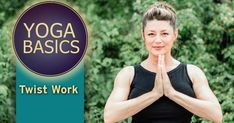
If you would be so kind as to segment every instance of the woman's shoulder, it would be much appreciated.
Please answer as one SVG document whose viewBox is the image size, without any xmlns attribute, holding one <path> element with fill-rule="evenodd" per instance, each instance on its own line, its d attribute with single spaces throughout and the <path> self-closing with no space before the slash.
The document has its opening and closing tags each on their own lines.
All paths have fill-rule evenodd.
<svg viewBox="0 0 234 123">
<path fill-rule="evenodd" d="M 130 74 L 134 73 L 134 66 L 126 66 L 122 68 L 119 72 L 121 74 Z"/>
<path fill-rule="evenodd" d="M 199 73 L 197 74 L 204 72 L 201 70 L 202 69 L 197 66 L 192 64 L 187 64 L 187 65 L 188 72 L 195 73 Z"/>
<path fill-rule="evenodd" d="M 126 66 L 120 70 L 116 77 L 117 82 L 119 80 L 121 80 L 123 82 L 124 81 L 128 81 L 131 85 L 131 82 L 134 76 L 134 66 Z"/>
<path fill-rule="evenodd" d="M 206 78 L 204 72 L 203 73 L 202 69 L 195 65 L 191 64 L 187 64 L 187 70 L 188 74 L 191 79 L 191 80 L 195 80 L 195 79 L 200 78 L 203 77 L 201 78 Z"/>
</svg>

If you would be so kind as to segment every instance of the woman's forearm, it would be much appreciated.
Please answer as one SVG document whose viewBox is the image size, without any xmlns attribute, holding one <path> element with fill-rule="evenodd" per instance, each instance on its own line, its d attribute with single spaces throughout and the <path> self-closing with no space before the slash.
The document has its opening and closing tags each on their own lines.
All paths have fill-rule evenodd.
<svg viewBox="0 0 234 123">
<path fill-rule="evenodd" d="M 221 123 L 222 121 L 222 112 L 220 106 L 210 101 L 202 100 L 190 97 L 184 94 L 177 91 L 174 92 L 174 93 L 167 97 L 169 98 L 178 104 L 182 106 L 188 110 L 189 111 L 199 116 L 215 122 L 216 123 Z"/>
<path fill-rule="evenodd" d="M 161 97 L 161 95 L 156 93 L 152 91 L 151 91 L 133 99 L 128 100 L 114 103 L 110 103 L 112 104 L 108 106 L 106 106 L 104 113 L 104 117 L 105 123 L 111 123 L 120 121 L 125 119 L 137 113 L 151 104 L 157 100 Z"/>
</svg>

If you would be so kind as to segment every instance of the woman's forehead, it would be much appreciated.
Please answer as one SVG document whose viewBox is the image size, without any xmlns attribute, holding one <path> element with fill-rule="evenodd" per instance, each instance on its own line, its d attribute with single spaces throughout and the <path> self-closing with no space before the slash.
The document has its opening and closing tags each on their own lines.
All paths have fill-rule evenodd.
<svg viewBox="0 0 234 123">
<path fill-rule="evenodd" d="M 160 20 L 149 20 L 151 21 L 147 21 L 147 23 L 145 27 L 145 31 L 168 31 L 173 30 L 173 27 L 170 25 L 170 21 Z"/>
</svg>

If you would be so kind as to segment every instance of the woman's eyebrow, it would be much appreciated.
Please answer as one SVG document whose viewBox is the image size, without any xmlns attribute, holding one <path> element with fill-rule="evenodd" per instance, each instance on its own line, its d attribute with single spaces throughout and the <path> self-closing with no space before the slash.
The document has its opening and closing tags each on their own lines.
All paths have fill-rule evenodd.
<svg viewBox="0 0 234 123">
<path fill-rule="evenodd" d="M 152 32 L 158 32 L 154 29 L 150 29 L 147 31 Z"/>
<path fill-rule="evenodd" d="M 157 32 L 154 30 L 147 30 L 147 32 Z"/>
<path fill-rule="evenodd" d="M 157 31 L 153 29 L 149 29 L 149 30 L 146 31 L 148 32 L 157 32 Z M 161 32 L 169 31 L 166 29 L 162 29 L 162 30 L 159 31 Z"/>
<path fill-rule="evenodd" d="M 167 29 L 163 29 L 163 30 L 160 31 L 162 32 L 169 31 Z"/>
</svg>

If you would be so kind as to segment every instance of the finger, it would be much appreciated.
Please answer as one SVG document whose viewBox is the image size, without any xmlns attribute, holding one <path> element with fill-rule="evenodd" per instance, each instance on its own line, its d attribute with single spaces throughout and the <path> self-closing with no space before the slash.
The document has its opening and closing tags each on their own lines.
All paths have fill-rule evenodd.
<svg viewBox="0 0 234 123">
<path fill-rule="evenodd" d="M 161 61 L 161 55 L 158 55 L 158 60 L 157 58 L 158 62 L 157 73 L 157 79 L 158 81 L 162 81 L 161 68 L 162 67 L 161 63 L 162 59 Z"/>
<path fill-rule="evenodd" d="M 160 58 L 161 62 L 161 65 L 164 66 L 165 66 L 165 56 L 163 55 L 161 55 L 161 60 Z"/>
<path fill-rule="evenodd" d="M 167 78 L 167 74 L 165 66 L 162 66 L 161 69 L 161 74 L 164 80 L 165 79 Z"/>
<path fill-rule="evenodd" d="M 162 59 L 163 61 L 161 53 L 158 57 L 159 68 L 158 66 L 159 71 L 158 74 L 159 74 L 160 82 L 163 83 L 162 69 Z M 162 86 L 163 86 L 163 85 L 162 84 Z"/>
<path fill-rule="evenodd" d="M 162 81 L 162 75 L 161 68 L 158 68 L 158 70 L 156 74 L 156 78 L 158 81 Z"/>
<path fill-rule="evenodd" d="M 165 56 L 163 55 L 161 55 L 161 60 L 160 58 L 161 62 L 161 69 L 162 73 L 166 73 L 166 69 L 165 60 Z"/>
<path fill-rule="evenodd" d="M 164 59 L 164 55 L 160 55 L 160 62 L 159 60 L 160 64 L 160 71 L 161 77 L 163 72 L 163 67 L 165 67 Z"/>
<path fill-rule="evenodd" d="M 165 67 L 162 67 L 162 71 L 161 75 L 162 75 L 163 82 L 168 83 L 166 82 L 170 82 L 170 80 L 166 70 Z"/>
<path fill-rule="evenodd" d="M 160 68 L 162 64 L 161 63 L 161 55 L 158 55 L 158 67 Z"/>
<path fill-rule="evenodd" d="M 157 74 L 161 75 L 161 55 L 158 55 L 157 64 Z"/>
<path fill-rule="evenodd" d="M 166 81 L 168 80 L 168 77 L 166 69 L 165 60 L 165 56 L 163 55 L 161 55 L 161 71 L 162 79 Z"/>
</svg>

